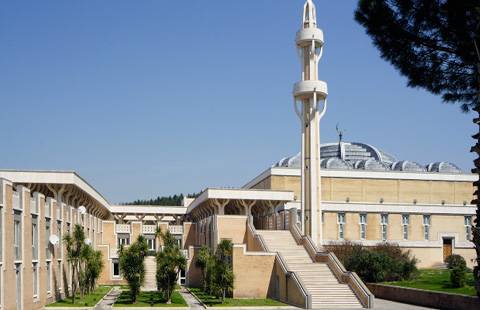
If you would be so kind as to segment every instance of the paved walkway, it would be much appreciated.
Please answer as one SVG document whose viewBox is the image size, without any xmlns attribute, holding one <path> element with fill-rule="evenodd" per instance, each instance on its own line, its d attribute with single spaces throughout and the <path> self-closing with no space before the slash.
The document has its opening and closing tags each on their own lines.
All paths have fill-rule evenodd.
<svg viewBox="0 0 480 310">
<path fill-rule="evenodd" d="M 185 300 L 191 309 L 205 309 L 201 303 L 189 292 L 186 288 L 182 287 L 179 292 Z"/>
<path fill-rule="evenodd" d="M 374 310 L 431 310 L 434 308 L 429 308 L 412 305 L 376 298 Z M 109 310 L 113 309 L 112 305 L 120 294 L 121 292 L 119 287 L 115 287 L 110 293 L 106 295 L 103 299 L 95 308 L 95 310 Z M 205 309 L 201 303 L 197 301 L 197 300 L 186 288 L 182 287 L 180 290 L 180 293 L 187 303 L 190 309 Z"/>
<path fill-rule="evenodd" d="M 121 292 L 119 288 L 118 287 L 114 287 L 103 299 L 94 309 L 95 310 L 109 310 L 113 308 L 112 306 L 115 301 L 120 294 Z"/>
</svg>

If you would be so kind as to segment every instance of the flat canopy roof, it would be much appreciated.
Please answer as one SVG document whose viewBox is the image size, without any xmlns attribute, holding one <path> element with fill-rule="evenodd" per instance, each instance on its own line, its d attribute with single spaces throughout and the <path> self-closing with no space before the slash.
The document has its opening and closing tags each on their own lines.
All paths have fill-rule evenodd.
<svg viewBox="0 0 480 310">
<path fill-rule="evenodd" d="M 109 212 L 110 206 L 109 202 L 94 188 L 74 171 L 34 171 L 12 170 L 0 170 L 0 178 L 8 180 L 16 184 L 20 184 L 26 186 L 33 192 L 39 192 L 47 196 L 53 196 L 53 190 L 57 191 L 62 188 L 64 189 L 64 196 L 74 197 L 73 196 L 81 197 L 85 200 L 86 206 L 90 203 L 98 208 L 102 209 L 103 216 L 107 216 Z"/>
<path fill-rule="evenodd" d="M 294 199 L 294 192 L 292 191 L 269 190 L 253 189 L 227 189 L 207 188 L 188 206 L 187 213 L 192 212 L 195 208 L 199 208 L 207 204 L 212 200 L 235 201 L 250 201 L 258 203 L 278 204 L 295 200 Z"/>
<path fill-rule="evenodd" d="M 149 205 L 112 205 L 110 208 L 111 212 L 115 214 L 115 213 L 126 214 L 130 215 L 143 214 L 148 215 L 153 214 L 176 215 L 182 215 L 186 213 L 187 208 L 183 206 L 171 206 Z"/>
</svg>

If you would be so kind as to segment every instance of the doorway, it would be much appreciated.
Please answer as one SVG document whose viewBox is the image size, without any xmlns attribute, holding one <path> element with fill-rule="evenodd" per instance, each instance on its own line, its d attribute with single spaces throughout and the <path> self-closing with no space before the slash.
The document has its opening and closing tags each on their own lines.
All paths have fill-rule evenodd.
<svg viewBox="0 0 480 310">
<path fill-rule="evenodd" d="M 445 263 L 447 256 L 448 258 L 451 254 L 452 256 L 453 239 L 454 238 L 443 238 L 443 260 Z"/>
</svg>

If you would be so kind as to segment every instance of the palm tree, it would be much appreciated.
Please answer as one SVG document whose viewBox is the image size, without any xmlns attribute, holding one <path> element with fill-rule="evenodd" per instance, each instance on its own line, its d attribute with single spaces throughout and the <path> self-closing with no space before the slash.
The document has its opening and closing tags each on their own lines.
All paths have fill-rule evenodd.
<svg viewBox="0 0 480 310">
<path fill-rule="evenodd" d="M 141 234 L 135 242 L 131 244 L 128 248 L 121 247 L 119 251 L 119 262 L 120 268 L 124 278 L 128 283 L 129 288 L 132 302 L 136 303 L 138 295 L 139 295 L 141 286 L 143 285 L 145 277 L 145 272 L 144 259 L 148 249 L 148 246 L 145 238 Z"/>
<path fill-rule="evenodd" d="M 232 265 L 233 243 L 229 240 L 224 239 L 218 244 L 216 252 L 216 257 L 214 267 L 214 283 L 214 290 L 217 296 L 221 295 L 222 299 L 222 303 L 225 301 L 226 293 L 233 290 L 234 284 L 234 275 L 232 269 Z"/>
<path fill-rule="evenodd" d="M 202 274 L 202 277 L 203 291 L 206 292 L 207 286 L 207 270 L 208 264 L 211 259 L 211 256 L 209 248 L 205 246 L 202 246 L 198 253 L 197 258 L 195 263 L 196 267 L 200 269 Z"/>
<path fill-rule="evenodd" d="M 80 272 L 80 256 L 85 245 L 85 235 L 82 225 L 76 224 L 73 230 L 73 235 L 67 233 L 64 237 L 63 240 L 66 246 L 67 256 L 68 261 L 71 266 L 72 274 L 71 284 L 72 288 L 72 303 L 75 303 L 76 291 L 78 287 L 78 280 L 77 271 Z"/>
<path fill-rule="evenodd" d="M 178 272 L 186 267 L 186 259 L 179 247 L 176 240 L 170 232 L 162 233 L 160 230 L 159 234 L 163 241 L 164 245 L 162 251 L 157 253 L 157 270 L 156 277 L 158 290 L 162 292 L 167 300 L 167 304 L 171 304 L 171 297 L 176 285 L 178 278 Z"/>
<path fill-rule="evenodd" d="M 91 293 L 95 288 L 97 280 L 104 266 L 102 258 L 102 253 L 93 249 L 92 245 L 88 245 L 83 248 L 81 255 L 81 258 L 83 266 L 83 281 L 81 286 L 83 291 L 86 293 Z"/>
</svg>

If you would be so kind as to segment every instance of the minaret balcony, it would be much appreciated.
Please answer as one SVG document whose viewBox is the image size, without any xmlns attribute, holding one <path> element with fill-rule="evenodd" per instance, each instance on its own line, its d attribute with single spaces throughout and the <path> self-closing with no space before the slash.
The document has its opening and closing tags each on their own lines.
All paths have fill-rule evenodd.
<svg viewBox="0 0 480 310">
<path fill-rule="evenodd" d="M 323 46 L 324 42 L 324 37 L 323 32 L 321 29 L 317 28 L 303 28 L 296 33 L 296 42 L 297 46 L 302 48 L 305 47 L 310 46 L 312 42 L 312 40 L 315 41 L 316 48 L 321 47 Z"/>
<path fill-rule="evenodd" d="M 328 94 L 327 83 L 323 81 L 317 80 L 307 80 L 305 81 L 301 81 L 294 84 L 294 88 L 293 92 L 295 99 L 307 99 L 312 97 L 315 91 L 318 99 L 325 99 Z"/>
</svg>

